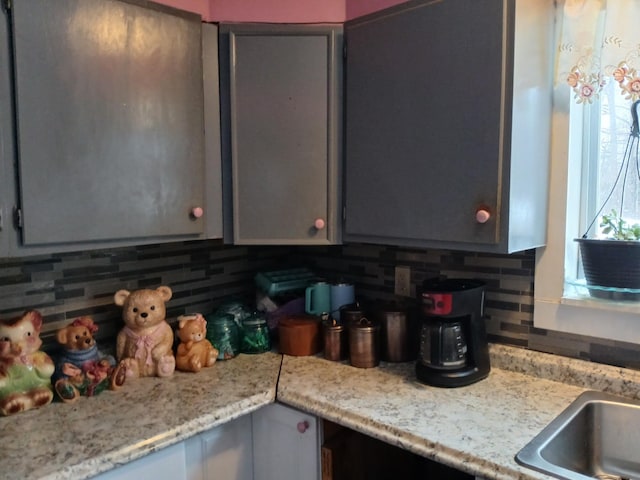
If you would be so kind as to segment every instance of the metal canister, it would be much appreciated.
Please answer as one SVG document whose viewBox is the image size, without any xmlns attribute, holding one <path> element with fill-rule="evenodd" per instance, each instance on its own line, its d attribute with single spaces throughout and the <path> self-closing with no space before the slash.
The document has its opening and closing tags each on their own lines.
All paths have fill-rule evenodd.
<svg viewBox="0 0 640 480">
<path fill-rule="evenodd" d="M 344 325 L 339 324 L 334 320 L 324 320 L 322 325 L 323 329 L 324 351 L 324 357 L 329 360 L 334 361 L 339 361 L 344 360 L 347 356 L 348 347 L 347 340 L 347 331 Z"/>
<path fill-rule="evenodd" d="M 365 316 L 364 312 L 359 304 L 350 304 L 340 308 L 341 316 L 341 323 L 348 326 L 353 323 L 357 323 L 361 318 Z"/>
<path fill-rule="evenodd" d="M 371 368 L 379 365 L 380 357 L 379 353 L 380 351 L 380 326 L 370 321 L 364 316 L 358 321 L 350 324 L 348 328 L 349 334 L 349 350 L 350 362 L 352 366 L 362 368 Z"/>
<path fill-rule="evenodd" d="M 377 316 L 379 319 L 381 327 L 381 356 L 383 360 L 391 362 L 404 362 L 416 359 L 416 349 L 410 343 L 412 339 L 412 333 L 408 312 L 400 308 L 394 308 L 390 306 L 379 311 Z"/>
</svg>

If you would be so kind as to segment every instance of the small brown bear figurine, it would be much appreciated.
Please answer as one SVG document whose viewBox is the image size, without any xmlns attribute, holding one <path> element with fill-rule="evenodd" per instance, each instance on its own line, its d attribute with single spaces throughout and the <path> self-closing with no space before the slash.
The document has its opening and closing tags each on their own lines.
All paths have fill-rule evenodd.
<svg viewBox="0 0 640 480">
<path fill-rule="evenodd" d="M 55 391 L 63 402 L 74 402 L 80 395 L 93 396 L 108 388 L 114 390 L 120 388 L 124 382 L 126 370 L 123 364 L 116 365 L 113 357 L 100 352 L 93 336 L 98 328 L 91 317 L 79 317 L 70 324 L 57 331 L 56 338 L 62 349 L 56 359 L 56 369 L 53 379 Z"/>
<path fill-rule="evenodd" d="M 206 338 L 206 321 L 201 314 L 194 314 L 179 317 L 179 329 L 177 334 L 181 342 L 177 349 L 176 362 L 176 369 L 183 371 L 198 372 L 204 367 L 211 367 L 215 362 L 219 353 Z"/>
<path fill-rule="evenodd" d="M 117 339 L 117 360 L 124 363 L 127 373 L 127 377 L 135 378 L 145 376 L 157 376 L 164 377 L 171 376 L 175 369 L 175 358 L 173 354 L 173 332 L 165 317 L 166 313 L 165 303 L 172 297 L 172 290 L 167 286 L 161 286 L 154 290 L 148 289 L 142 289 L 131 292 L 124 290 L 120 290 L 114 294 L 114 303 L 123 308 L 122 317 L 126 326 L 119 332 Z"/>
</svg>

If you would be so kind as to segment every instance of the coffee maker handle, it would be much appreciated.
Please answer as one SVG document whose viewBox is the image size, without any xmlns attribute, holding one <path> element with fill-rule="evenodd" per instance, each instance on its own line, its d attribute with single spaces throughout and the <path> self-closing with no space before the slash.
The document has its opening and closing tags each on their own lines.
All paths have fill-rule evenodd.
<svg viewBox="0 0 640 480">
<path fill-rule="evenodd" d="M 427 296 L 423 294 L 422 299 L 422 304 L 423 308 L 426 308 L 430 310 L 433 310 L 435 306 L 435 300 L 431 297 Z"/>
</svg>

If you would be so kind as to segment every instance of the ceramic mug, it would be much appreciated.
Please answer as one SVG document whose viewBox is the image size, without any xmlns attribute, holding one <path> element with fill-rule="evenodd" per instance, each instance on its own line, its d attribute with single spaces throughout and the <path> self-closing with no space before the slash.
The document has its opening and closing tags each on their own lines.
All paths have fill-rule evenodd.
<svg viewBox="0 0 640 480">
<path fill-rule="evenodd" d="M 346 305 L 352 304 L 355 301 L 354 284 L 340 283 L 331 285 L 331 314 L 336 321 L 340 321 L 340 308 Z"/>
<path fill-rule="evenodd" d="M 331 310 L 331 285 L 325 282 L 318 282 L 306 288 L 305 293 L 305 309 L 306 313 L 314 315 L 320 315 L 323 313 L 329 313 Z"/>
</svg>

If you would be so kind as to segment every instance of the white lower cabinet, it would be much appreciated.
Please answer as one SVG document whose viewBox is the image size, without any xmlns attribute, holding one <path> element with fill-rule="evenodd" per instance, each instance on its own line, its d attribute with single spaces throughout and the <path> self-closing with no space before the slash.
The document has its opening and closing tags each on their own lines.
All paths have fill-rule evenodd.
<svg viewBox="0 0 640 480">
<path fill-rule="evenodd" d="M 169 480 L 188 480 L 187 468 L 185 442 L 182 442 L 153 453 L 122 466 L 94 477 L 97 480 L 138 480 L 142 479 Z"/>
<path fill-rule="evenodd" d="M 322 426 L 319 419 L 310 414 L 275 402 L 248 414 L 122 466 L 97 476 L 95 480 L 138 480 L 143 479 L 170 480 L 322 480 L 321 467 Z M 417 456 L 365 435 L 340 427 L 344 441 L 340 440 L 341 434 L 330 434 L 322 450 L 332 450 L 330 444 L 336 444 L 331 455 L 337 455 L 336 460 L 330 462 L 324 478 L 349 478 L 353 477 L 374 479 L 389 478 L 388 472 L 393 470 L 400 474 L 399 478 L 462 478 L 469 479 L 474 477 L 425 459 L 417 463 L 412 458 Z M 344 460 L 346 454 L 350 458 L 346 461 L 338 460 L 338 456 Z M 485 480 L 477 475 L 474 480 Z"/>
<path fill-rule="evenodd" d="M 312 415 L 283 405 L 275 403 L 264 407 L 253 413 L 253 438 L 254 480 L 317 480 L 321 479 L 320 464 L 320 458 L 321 430 L 318 424 L 318 419 Z"/>
<path fill-rule="evenodd" d="M 186 456 L 187 480 L 207 480 L 214 479 L 237 480 L 253 480 L 252 415 L 246 415 L 186 440 Z"/>
<path fill-rule="evenodd" d="M 155 480 L 211 480 L 215 479 L 236 480 L 320 480 L 320 433 L 317 417 L 280 404 L 270 404 L 249 415 L 244 416 L 112 470 L 96 476 L 95 480 L 135 480 L 151 478 Z"/>
</svg>

